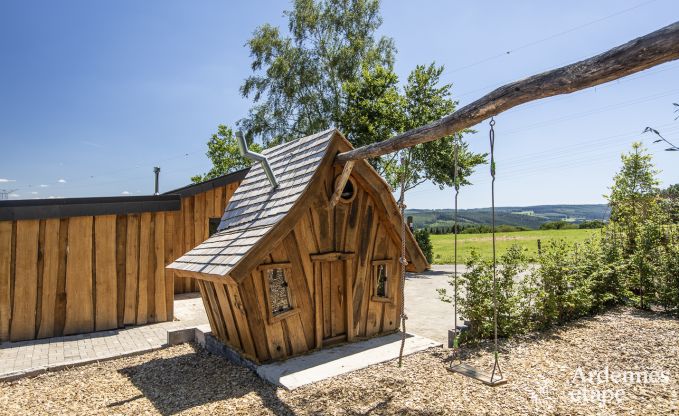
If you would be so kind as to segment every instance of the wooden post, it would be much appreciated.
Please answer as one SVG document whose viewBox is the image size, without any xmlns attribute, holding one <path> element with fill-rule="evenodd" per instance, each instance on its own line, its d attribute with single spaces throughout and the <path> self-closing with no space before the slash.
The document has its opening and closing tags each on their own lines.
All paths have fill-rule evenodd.
<svg viewBox="0 0 679 416">
<path fill-rule="evenodd" d="M 335 184 L 335 189 L 330 201 L 332 207 L 336 206 L 339 200 L 345 186 L 348 180 L 354 165 L 355 161 L 352 160 L 345 163 L 343 170 L 341 174 L 338 178 Z"/>
</svg>

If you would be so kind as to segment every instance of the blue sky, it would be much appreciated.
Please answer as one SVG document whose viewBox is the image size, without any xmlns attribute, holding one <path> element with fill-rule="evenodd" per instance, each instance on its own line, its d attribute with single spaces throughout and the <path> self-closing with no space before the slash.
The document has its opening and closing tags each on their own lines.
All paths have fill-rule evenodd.
<svg viewBox="0 0 679 416">
<path fill-rule="evenodd" d="M 0 5 L 0 189 L 17 189 L 11 198 L 32 198 L 152 194 L 154 165 L 161 165 L 161 192 L 188 184 L 190 176 L 209 170 L 205 144 L 219 123 L 232 125 L 246 114 L 250 104 L 237 90 L 249 71 L 250 58 L 244 44 L 256 27 L 266 22 L 286 26 L 282 13 L 289 3 L 281 1 L 228 2 L 224 1 L 35 1 L 3 0 Z M 587 1 L 559 2 L 526 1 L 502 2 L 420 1 L 384 0 L 380 33 L 394 38 L 398 49 L 396 71 L 403 80 L 415 65 L 433 62 L 445 65 L 444 80 L 453 83 L 453 95 L 463 106 L 502 84 L 590 56 L 674 22 L 679 18 L 676 0 Z M 561 203 L 600 203 L 619 164 L 619 156 L 635 140 L 643 140 L 653 153 L 664 185 L 679 182 L 679 153 L 666 151 L 641 132 L 648 124 L 661 130 L 670 140 L 679 141 L 679 120 L 674 121 L 672 102 L 679 102 L 679 60 L 593 89 L 522 105 L 496 117 L 497 203 L 504 206 Z M 452 193 L 426 184 L 408 194 L 410 208 L 451 208 Z M 488 207 L 490 186 L 486 166 L 473 176 L 474 186 L 461 190 L 460 207 Z M 480 124 L 469 138 L 473 150 L 484 151 L 488 148 L 487 124 Z"/>
</svg>

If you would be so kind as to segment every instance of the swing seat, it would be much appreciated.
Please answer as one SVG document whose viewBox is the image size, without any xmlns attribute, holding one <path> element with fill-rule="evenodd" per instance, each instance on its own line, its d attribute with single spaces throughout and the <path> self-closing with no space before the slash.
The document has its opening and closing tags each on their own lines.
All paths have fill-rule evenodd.
<svg viewBox="0 0 679 416">
<path fill-rule="evenodd" d="M 478 370 L 471 366 L 467 364 L 461 363 L 448 368 L 448 371 L 460 374 L 474 379 L 480 381 L 486 385 L 494 387 L 502 385 L 507 383 L 507 379 L 501 377 L 496 374 L 492 380 L 491 375 L 485 372 Z"/>
</svg>

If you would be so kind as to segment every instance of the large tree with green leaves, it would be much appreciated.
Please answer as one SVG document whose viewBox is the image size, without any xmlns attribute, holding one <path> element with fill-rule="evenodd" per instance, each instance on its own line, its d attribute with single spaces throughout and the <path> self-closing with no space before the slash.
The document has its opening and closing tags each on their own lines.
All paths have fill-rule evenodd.
<svg viewBox="0 0 679 416">
<path fill-rule="evenodd" d="M 254 105 L 250 110 L 248 116 L 239 122 L 249 135 L 259 137 L 265 143 L 273 141 L 285 141 L 316 132 L 338 124 L 339 117 L 345 111 L 342 85 L 359 77 L 361 68 L 373 68 L 379 65 L 392 67 L 395 51 L 393 39 L 387 37 L 375 38 L 375 32 L 382 22 L 379 12 L 379 0 L 294 0 L 291 10 L 284 12 L 288 19 L 288 30 L 285 34 L 277 27 L 265 24 L 256 29 L 253 36 L 247 43 L 252 59 L 252 75 L 247 78 L 241 88 L 242 96 L 254 99 Z"/>
<path fill-rule="evenodd" d="M 455 111 L 457 103 L 451 97 L 452 84 L 442 84 L 440 78 L 444 68 L 433 64 L 427 65 L 419 65 L 410 74 L 401 92 L 396 74 L 389 68 L 379 66 L 371 70 L 364 67 L 360 79 L 343 84 L 346 95 L 346 108 L 340 119 L 340 128 L 352 143 L 356 147 L 381 141 L 402 132 L 431 122 Z M 403 160 L 399 160 L 397 153 L 371 161 L 378 171 L 386 178 L 393 188 L 398 188 L 405 174 L 405 191 L 409 190 L 428 180 L 442 188 L 453 184 L 454 148 L 458 144 L 459 176 L 460 185 L 469 184 L 468 177 L 477 165 L 485 162 L 485 155 L 472 153 L 461 136 L 469 131 L 462 131 L 435 141 L 415 146 L 403 152 Z"/>
<path fill-rule="evenodd" d="M 194 183 L 198 183 L 224 175 L 250 166 L 252 161 L 244 158 L 240 155 L 236 139 L 231 128 L 224 125 L 219 125 L 217 133 L 213 134 L 207 144 L 208 148 L 206 154 L 212 163 L 212 168 L 207 173 L 200 175 L 195 175 L 191 179 Z M 256 143 L 248 143 L 248 145 L 253 151 L 257 152 L 261 151 L 261 146 Z"/>
</svg>

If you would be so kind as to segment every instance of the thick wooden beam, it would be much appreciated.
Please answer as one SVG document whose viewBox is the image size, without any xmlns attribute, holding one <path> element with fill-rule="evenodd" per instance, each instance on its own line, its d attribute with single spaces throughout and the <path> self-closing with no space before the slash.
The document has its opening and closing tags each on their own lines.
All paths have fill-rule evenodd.
<svg viewBox="0 0 679 416">
<path fill-rule="evenodd" d="M 330 201 L 332 207 L 336 206 L 339 200 L 353 168 L 355 161 L 351 160 L 345 163 L 341 174 L 338 178 L 335 184 L 335 189 Z"/>
<path fill-rule="evenodd" d="M 522 104 L 539 99 L 578 91 L 624 77 L 635 73 L 679 58 L 679 21 L 598 55 L 575 63 L 502 86 L 451 114 L 429 124 L 402 133 L 387 140 L 341 153 L 336 157 L 339 162 L 375 157 L 419 144 L 433 141 L 470 127 L 490 117 Z"/>
</svg>

